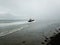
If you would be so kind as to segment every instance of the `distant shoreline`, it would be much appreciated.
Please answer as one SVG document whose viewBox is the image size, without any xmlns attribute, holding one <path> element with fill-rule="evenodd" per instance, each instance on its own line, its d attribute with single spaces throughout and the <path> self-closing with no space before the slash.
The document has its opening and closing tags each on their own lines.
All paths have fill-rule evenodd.
<svg viewBox="0 0 60 45">
<path fill-rule="evenodd" d="M 7 23 L 16 22 L 25 21 L 27 20 L 0 20 L 0 23 Z"/>
</svg>

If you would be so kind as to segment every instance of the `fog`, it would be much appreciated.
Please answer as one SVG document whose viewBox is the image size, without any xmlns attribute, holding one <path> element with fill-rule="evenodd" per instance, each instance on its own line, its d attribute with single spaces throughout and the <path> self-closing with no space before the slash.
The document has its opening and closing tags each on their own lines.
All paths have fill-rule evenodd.
<svg viewBox="0 0 60 45">
<path fill-rule="evenodd" d="M 60 15 L 60 0 L 0 0 L 0 19 L 13 19 L 13 18 L 16 19 L 14 18 L 19 19 L 27 19 L 31 18 L 36 19 L 59 19 Z M 12 18 L 10 18 L 11 16 Z M 7 15 L 6 16 L 6 14 L 7 14 Z M 7 17 L 8 17 L 9 18 L 7 18 Z"/>
</svg>

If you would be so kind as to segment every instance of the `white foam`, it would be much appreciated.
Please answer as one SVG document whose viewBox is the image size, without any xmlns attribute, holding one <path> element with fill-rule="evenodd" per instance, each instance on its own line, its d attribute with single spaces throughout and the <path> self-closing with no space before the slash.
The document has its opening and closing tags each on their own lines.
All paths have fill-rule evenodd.
<svg viewBox="0 0 60 45">
<path fill-rule="evenodd" d="M 28 25 L 25 25 L 25 27 L 20 27 L 20 28 L 8 31 L 5 31 L 0 33 L 0 37 L 3 36 L 8 35 L 6 34 L 11 34 L 12 33 L 23 29 L 24 28 L 28 27 Z"/>
<path fill-rule="evenodd" d="M 24 22 L 22 21 L 23 22 L 19 22 L 7 23 L 0 23 L 0 27 L 8 26 L 13 25 L 25 24 L 29 22 L 25 21 Z"/>
</svg>

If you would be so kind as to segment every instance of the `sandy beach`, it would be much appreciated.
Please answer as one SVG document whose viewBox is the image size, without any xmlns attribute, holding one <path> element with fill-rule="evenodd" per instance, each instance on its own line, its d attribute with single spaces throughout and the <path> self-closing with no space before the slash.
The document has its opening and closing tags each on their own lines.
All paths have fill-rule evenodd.
<svg viewBox="0 0 60 45">
<path fill-rule="evenodd" d="M 3 31 L 1 31 L 1 29 L 0 29 L 0 45 L 43 45 L 43 44 L 46 45 L 47 42 L 44 42 L 45 39 L 45 37 L 48 37 L 49 38 L 49 37 L 54 35 L 54 33 L 57 33 L 56 30 L 58 30 L 58 28 L 60 27 L 60 22 L 59 21 L 50 21 L 49 23 L 48 21 L 37 21 L 37 22 L 25 23 L 25 24 L 19 24 L 19 25 L 11 25 L 11 26 L 7 26 L 7 28 L 5 28 L 3 27 L 4 29 L 2 29 Z M 1 32 L 4 32 L 6 30 L 7 32 L 4 33 L 1 33 Z M 4 29 L 6 29 L 4 30 Z"/>
</svg>

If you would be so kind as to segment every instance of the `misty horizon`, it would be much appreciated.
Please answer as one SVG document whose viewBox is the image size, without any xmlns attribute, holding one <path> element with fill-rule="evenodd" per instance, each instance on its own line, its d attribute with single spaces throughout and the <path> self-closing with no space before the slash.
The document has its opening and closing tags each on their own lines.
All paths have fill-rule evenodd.
<svg viewBox="0 0 60 45">
<path fill-rule="evenodd" d="M 60 10 L 59 6 L 60 8 L 60 2 L 59 4 L 60 1 L 58 0 L 25 0 L 27 1 L 23 0 L 0 0 L 0 19 L 13 19 L 11 20 L 16 19 L 31 19 L 29 18 L 36 19 L 42 19 L 40 20 L 47 19 L 52 19 L 50 20 L 55 19 L 60 19 L 59 16 L 60 18 L 60 12 L 59 14 Z"/>
</svg>

